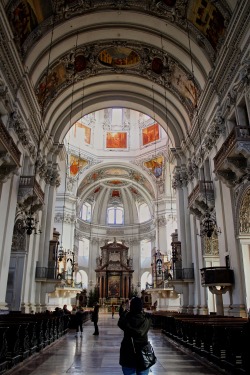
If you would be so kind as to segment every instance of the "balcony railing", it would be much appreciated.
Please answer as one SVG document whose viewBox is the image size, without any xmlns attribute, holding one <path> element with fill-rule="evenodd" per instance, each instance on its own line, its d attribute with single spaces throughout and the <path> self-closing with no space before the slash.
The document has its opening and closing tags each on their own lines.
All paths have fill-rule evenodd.
<svg viewBox="0 0 250 375">
<path fill-rule="evenodd" d="M 44 203 L 44 193 L 36 180 L 34 176 L 22 176 L 20 177 L 19 190 L 24 189 L 33 189 L 34 191 L 35 196 L 38 198 L 41 203 Z"/>
<path fill-rule="evenodd" d="M 199 199 L 200 194 L 201 195 L 205 197 L 207 196 L 209 197 L 213 196 L 214 192 L 213 182 L 211 181 L 199 181 L 191 193 L 188 197 L 188 207 L 192 206 L 195 201 L 195 200 Z"/>
<path fill-rule="evenodd" d="M 6 151 L 8 151 L 16 166 L 20 166 L 21 153 L 16 145 L 13 140 L 8 131 L 2 122 L 1 120 L 0 122 L 0 142 Z M 1 146 L 0 148 L 1 150 Z"/>
<path fill-rule="evenodd" d="M 82 288 L 82 284 L 81 282 L 77 283 L 76 281 L 71 278 L 68 278 L 67 272 L 65 272 L 58 274 L 56 268 L 38 267 L 36 267 L 36 271 L 35 276 L 36 280 L 42 279 L 51 280 L 64 280 L 65 284 L 63 285 L 70 287 L 78 288 L 80 289 Z"/>
<path fill-rule="evenodd" d="M 216 172 L 221 167 L 223 163 L 230 154 L 235 147 L 237 142 L 250 142 L 250 127 L 242 126 L 236 126 L 231 132 L 214 158 L 214 168 Z"/>
<path fill-rule="evenodd" d="M 192 268 L 179 268 L 172 270 L 167 273 L 167 272 L 164 273 L 163 278 L 162 280 L 157 280 L 156 288 L 162 288 L 166 287 L 166 282 L 169 282 L 171 285 L 171 282 L 176 281 L 181 281 L 194 280 L 194 269 Z M 151 289 L 155 287 L 154 284 L 152 284 L 146 283 L 146 289 Z"/>
</svg>

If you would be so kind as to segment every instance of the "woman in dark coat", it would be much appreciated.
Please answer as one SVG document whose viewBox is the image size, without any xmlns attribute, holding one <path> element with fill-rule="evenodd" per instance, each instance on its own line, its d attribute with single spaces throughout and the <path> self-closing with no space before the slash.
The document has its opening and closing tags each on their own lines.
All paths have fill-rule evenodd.
<svg viewBox="0 0 250 375">
<path fill-rule="evenodd" d="M 121 343 L 120 352 L 120 360 L 119 362 L 122 367 L 123 375 L 148 375 L 150 370 L 150 369 L 145 370 L 141 370 L 136 367 L 136 353 L 134 353 L 147 344 L 148 340 L 148 333 L 151 323 L 150 319 L 142 312 L 142 302 L 140 298 L 135 297 L 131 300 L 130 307 L 130 311 L 122 314 L 118 322 L 118 326 L 124 331 L 124 335 L 123 339 Z"/>
<path fill-rule="evenodd" d="M 97 303 L 95 303 L 95 305 L 92 315 L 92 321 L 94 324 L 95 330 L 93 334 L 94 335 L 99 335 L 99 328 L 97 322 L 98 324 L 99 312 L 99 304 Z"/>
</svg>

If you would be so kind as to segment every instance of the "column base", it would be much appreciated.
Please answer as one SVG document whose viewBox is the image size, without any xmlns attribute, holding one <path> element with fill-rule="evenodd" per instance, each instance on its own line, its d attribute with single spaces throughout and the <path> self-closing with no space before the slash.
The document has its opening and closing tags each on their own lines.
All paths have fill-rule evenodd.
<svg viewBox="0 0 250 375">
<path fill-rule="evenodd" d="M 22 313 L 26 313 L 28 314 L 37 312 L 36 310 L 36 306 L 34 304 L 28 303 L 22 303 L 21 306 L 21 311 Z"/>
<path fill-rule="evenodd" d="M 7 302 L 0 302 L 0 313 L 3 312 L 4 313 L 9 311 L 9 308 L 7 304 L 5 303 Z"/>
<path fill-rule="evenodd" d="M 231 305 L 224 307 L 225 314 L 229 316 L 241 317 L 245 318 L 249 315 L 247 315 L 247 310 L 246 305 L 242 304 L 235 304 Z"/>
</svg>

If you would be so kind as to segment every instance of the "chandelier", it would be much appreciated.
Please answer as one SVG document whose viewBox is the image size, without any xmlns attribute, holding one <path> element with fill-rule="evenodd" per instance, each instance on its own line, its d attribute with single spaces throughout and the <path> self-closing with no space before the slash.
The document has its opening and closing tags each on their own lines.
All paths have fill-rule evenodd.
<svg viewBox="0 0 250 375">
<path fill-rule="evenodd" d="M 221 230 L 217 226 L 216 220 L 211 216 L 210 212 L 207 211 L 204 216 L 203 220 L 201 222 L 201 231 L 200 236 L 203 237 L 211 238 L 213 234 L 213 233 L 217 234 L 221 233 Z"/>
</svg>

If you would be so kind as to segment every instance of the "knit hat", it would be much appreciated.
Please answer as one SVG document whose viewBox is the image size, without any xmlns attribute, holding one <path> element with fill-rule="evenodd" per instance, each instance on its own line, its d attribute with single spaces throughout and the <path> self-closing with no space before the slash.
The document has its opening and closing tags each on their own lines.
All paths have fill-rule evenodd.
<svg viewBox="0 0 250 375">
<path fill-rule="evenodd" d="M 138 297 L 133 297 L 130 303 L 130 311 L 133 313 L 139 313 L 141 312 L 143 307 L 142 300 Z"/>
</svg>

